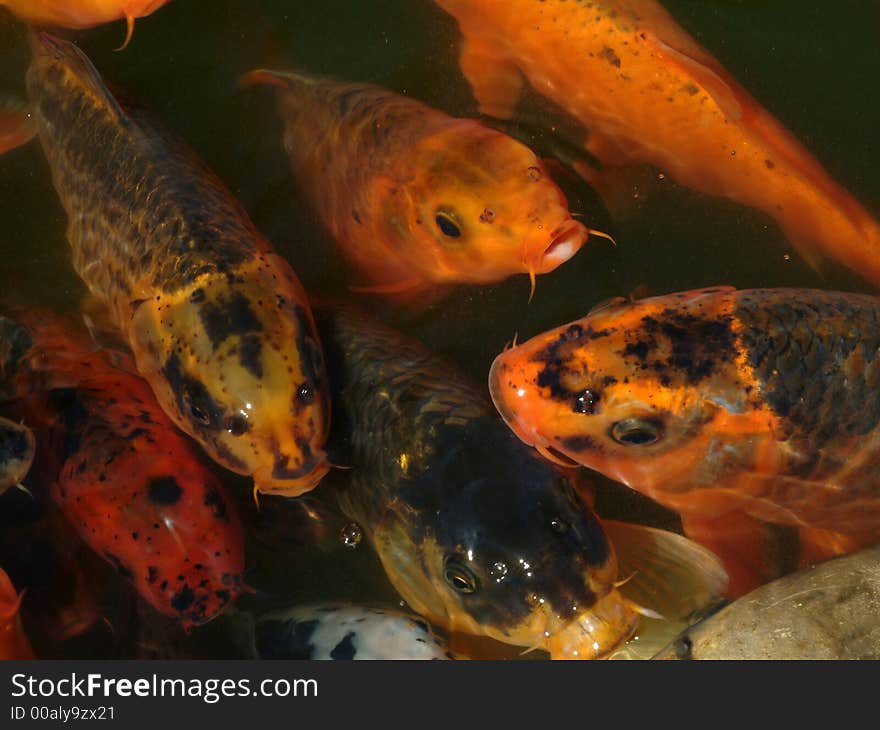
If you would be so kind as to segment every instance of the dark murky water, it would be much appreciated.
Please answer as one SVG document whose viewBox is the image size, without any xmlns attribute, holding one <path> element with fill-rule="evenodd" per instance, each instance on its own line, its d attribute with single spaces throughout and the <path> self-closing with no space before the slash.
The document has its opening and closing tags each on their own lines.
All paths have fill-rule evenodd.
<svg viewBox="0 0 880 730">
<path fill-rule="evenodd" d="M 270 93 L 237 88 L 238 75 L 255 67 L 294 67 L 351 80 L 370 81 L 410 95 L 457 116 L 475 115 L 475 104 L 457 66 L 457 26 L 430 0 L 323 0 L 320 4 L 279 0 L 176 0 L 150 18 L 139 21 L 129 49 L 115 53 L 125 31 L 120 23 L 76 36 L 105 77 L 152 107 L 214 168 L 243 202 L 258 226 L 291 262 L 309 291 L 318 296 L 346 295 L 351 279 L 314 217 L 296 195 L 281 146 L 280 125 Z M 654 294 L 718 284 L 739 286 L 803 286 L 868 292 L 868 286 L 843 270 L 812 271 L 793 251 L 769 217 L 722 200 L 707 197 L 653 176 L 625 216 L 612 221 L 592 189 L 573 179 L 563 180 L 572 210 L 582 212 L 587 225 L 611 232 L 619 246 L 595 238 L 570 262 L 540 279 L 534 301 L 527 305 L 528 281 L 524 275 L 492 287 L 462 289 L 418 315 L 385 308 L 382 317 L 453 360 L 481 383 L 493 358 L 516 331 L 521 339 L 580 316 L 600 300 L 639 291 Z M 880 214 L 880 146 L 874 142 L 880 125 L 880 98 L 874 93 L 880 76 L 880 6 L 867 0 L 806 4 L 797 0 L 665 0 L 672 14 L 814 153 L 836 179 L 876 214 Z M 242 496 L 246 522 L 260 524 L 261 541 L 251 546 L 249 582 L 257 591 L 241 601 L 244 606 L 326 599 L 396 601 L 396 597 L 368 548 L 346 549 L 335 539 L 340 523 L 327 522 L 314 540 L 314 526 L 299 507 L 267 499 L 259 516 L 249 502 L 247 484 L 233 477 L 229 480 Z M 0 158 L 0 291 L 24 302 L 73 310 L 87 292 L 68 262 L 65 221 L 38 144 Z M 600 513 L 675 529 L 676 516 L 598 477 Z M 22 27 L 0 17 L 0 93 L 23 96 L 23 74 L 28 58 Z M 196 631 L 191 644 L 208 653 L 233 654 L 220 621 Z M 539 150 L 552 150 L 552 140 L 534 132 L 523 139 Z"/>
</svg>

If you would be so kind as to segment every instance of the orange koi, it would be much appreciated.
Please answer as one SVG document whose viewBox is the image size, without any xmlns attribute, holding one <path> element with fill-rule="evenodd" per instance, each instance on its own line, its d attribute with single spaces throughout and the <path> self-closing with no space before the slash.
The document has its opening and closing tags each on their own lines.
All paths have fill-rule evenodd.
<svg viewBox="0 0 880 730">
<path fill-rule="evenodd" d="M 876 467 L 880 446 L 880 299 L 868 296 L 806 289 L 737 290 L 721 287 L 600 306 L 584 318 L 545 333 L 498 355 L 488 380 L 493 401 L 507 423 L 524 442 L 600 472 L 639 491 L 681 514 L 685 533 L 723 558 L 731 581 L 729 591 L 737 595 L 773 577 L 767 522 L 799 528 L 803 552 L 813 560 L 880 543 L 880 483 Z"/>
<path fill-rule="evenodd" d="M 285 123 L 284 145 L 300 187 L 344 253 L 373 284 L 359 289 L 409 297 L 455 285 L 495 283 L 519 272 L 529 274 L 534 289 L 534 275 L 550 272 L 575 255 L 592 232 L 570 215 L 567 200 L 536 155 L 522 143 L 473 119 L 452 118 L 421 103 L 370 84 L 344 83 L 300 73 L 257 70 L 244 77 L 245 84 L 262 83 L 276 86 L 280 113 Z"/>
<path fill-rule="evenodd" d="M 460 64 L 484 113 L 503 118 L 511 117 L 524 81 L 572 115 L 589 130 L 585 148 L 605 165 L 652 164 L 681 184 L 758 209 L 773 217 L 791 242 L 812 262 L 818 253 L 834 258 L 874 284 L 880 284 L 880 224 L 859 202 L 831 178 L 819 162 L 703 48 L 683 30 L 656 0 L 594 0 L 586 3 L 563 0 L 435 0 L 458 21 L 463 35 Z"/>
<path fill-rule="evenodd" d="M 13 14 L 28 23 L 37 26 L 61 27 L 75 29 L 87 29 L 103 24 L 125 19 L 127 26 L 126 38 L 120 50 L 127 46 L 132 36 L 136 19 L 148 16 L 166 4 L 170 0 L 0 0 L 0 7 L 7 7 Z"/>
</svg>

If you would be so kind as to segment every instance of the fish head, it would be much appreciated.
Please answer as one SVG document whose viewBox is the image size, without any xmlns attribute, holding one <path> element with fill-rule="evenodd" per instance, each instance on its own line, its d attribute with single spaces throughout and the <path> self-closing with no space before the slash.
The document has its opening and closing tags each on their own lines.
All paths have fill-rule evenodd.
<svg viewBox="0 0 880 730">
<path fill-rule="evenodd" d="M 322 349 L 305 296 L 288 265 L 267 266 L 271 254 L 261 254 L 252 271 L 227 275 L 212 274 L 202 278 L 182 292 L 157 296 L 139 303 L 131 318 L 130 338 L 140 372 L 150 382 L 162 406 L 180 428 L 197 440 L 215 461 L 237 473 L 253 476 L 257 491 L 294 497 L 313 488 L 330 469 L 323 449 L 329 426 L 329 404 Z"/>
<path fill-rule="evenodd" d="M 140 596 L 163 614 L 176 617 L 186 629 L 210 620 L 236 599 L 242 590 L 241 575 L 244 569 L 243 532 L 233 504 L 225 492 L 218 474 L 205 463 L 192 444 L 179 433 L 152 399 L 148 386 L 139 377 L 118 378 L 110 388 L 76 388 L 54 389 L 49 396 L 50 411 L 63 417 L 64 461 L 55 478 L 54 500 L 85 542 L 133 584 Z"/>
<path fill-rule="evenodd" d="M 493 283 L 518 273 L 547 273 L 574 256 L 587 239 L 587 227 L 572 218 L 565 196 L 532 151 L 511 137 L 468 120 L 456 120 L 452 125 L 422 139 L 411 154 L 404 184 L 396 188 L 396 211 L 383 219 L 395 222 L 411 262 L 438 283 Z"/>
<path fill-rule="evenodd" d="M 596 309 L 585 318 L 544 333 L 497 356 L 490 370 L 489 385 L 493 401 L 506 422 L 523 441 L 545 452 L 587 466 L 654 497 L 656 491 L 684 491 L 697 486 L 714 486 L 729 473 L 753 467 L 760 460 L 774 426 L 772 417 L 758 399 L 760 389 L 749 375 L 739 344 L 729 290 L 712 289 L 628 302 L 624 299 Z"/>
<path fill-rule="evenodd" d="M 565 649 L 594 656 L 606 653 L 628 638 L 638 621 L 637 612 L 613 594 L 618 569 L 615 554 L 597 517 L 561 471 L 523 446 L 498 418 L 483 418 L 463 431 L 457 427 L 448 434 L 448 448 L 401 498 L 373 539 L 391 581 L 413 609 L 450 631 L 488 637 L 517 646 L 554 649 L 554 638 L 569 631 Z M 608 621 L 590 638 L 577 643 L 570 627 L 590 619 L 599 604 L 617 607 L 615 622 Z"/>
</svg>

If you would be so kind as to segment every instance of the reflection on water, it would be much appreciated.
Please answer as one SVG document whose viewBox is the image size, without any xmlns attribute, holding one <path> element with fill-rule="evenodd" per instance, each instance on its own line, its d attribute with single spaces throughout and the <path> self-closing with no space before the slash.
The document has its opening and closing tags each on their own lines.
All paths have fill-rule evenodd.
<svg viewBox="0 0 880 730">
<path fill-rule="evenodd" d="M 326 0 L 320 4 L 265 0 L 219 0 L 207 11 L 204 3 L 176 2 L 139 23 L 130 47 L 118 54 L 120 24 L 76 36 L 97 67 L 122 90 L 147 103 L 217 171 L 279 251 L 289 259 L 312 296 L 324 299 L 357 298 L 347 288 L 353 279 L 313 214 L 297 195 L 281 145 L 281 127 L 271 95 L 238 88 L 237 77 L 254 67 L 299 68 L 348 80 L 369 81 L 412 96 L 456 116 L 475 115 L 475 103 L 457 65 L 457 24 L 429 0 Z M 812 287 L 870 292 L 859 278 L 831 265 L 814 272 L 794 251 L 771 220 L 760 213 L 677 186 L 657 169 L 641 177 L 628 209 L 613 220 L 593 190 L 573 176 L 560 173 L 558 181 L 588 226 L 610 232 L 618 245 L 593 237 L 572 261 L 539 279 L 535 298 L 528 304 L 528 279 L 523 275 L 494 286 L 461 289 L 423 311 L 404 311 L 362 296 L 381 317 L 454 361 L 476 382 L 483 383 L 493 358 L 517 332 L 521 340 L 582 315 L 600 300 L 635 292 L 656 294 L 711 285 Z M 666 0 L 672 15 L 815 154 L 832 175 L 872 211 L 880 213 L 880 149 L 873 142 L 880 120 L 880 102 L 869 93 L 880 74 L 880 56 L 875 52 L 880 13 L 874 4 L 851 1 L 808 8 L 794 0 L 761 3 L 748 0 Z M 344 600 L 395 604 L 399 601 L 366 543 L 359 544 L 350 526 L 321 503 L 320 488 L 304 506 L 266 497 L 255 511 L 244 479 L 223 475 L 241 498 L 241 511 L 250 527 L 248 583 L 253 589 L 239 607 L 272 607 L 296 602 Z M 1 290 L 19 302 L 71 311 L 87 292 L 70 266 L 64 216 L 38 145 L 32 144 L 0 159 Z M 636 494 L 595 475 L 599 514 L 676 529 L 677 517 Z M 21 25 L 0 17 L 0 94 L 23 97 L 23 73 L 29 57 Z M 182 653 L 222 655 L 239 653 L 225 628 L 237 620 L 234 614 L 179 639 Z M 542 155 L 561 154 L 558 139 L 532 125 L 511 128 Z M 16 541 L 36 539 L 5 524 L 0 565 L 15 551 Z M 525 111 L 550 119 L 552 114 L 532 96 L 525 101 Z M 118 652 L 130 651 L 116 631 Z M 9 498 L 26 510 L 21 493 Z M 131 609 L 114 605 L 115 618 Z"/>
</svg>

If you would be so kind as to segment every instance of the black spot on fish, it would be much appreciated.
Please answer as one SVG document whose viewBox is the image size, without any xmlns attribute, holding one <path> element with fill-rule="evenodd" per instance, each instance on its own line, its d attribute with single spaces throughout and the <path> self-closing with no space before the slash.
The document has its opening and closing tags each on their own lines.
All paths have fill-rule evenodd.
<svg viewBox="0 0 880 730">
<path fill-rule="evenodd" d="M 262 357 L 262 340 L 260 335 L 256 334 L 247 334 L 242 337 L 239 352 L 239 360 L 242 366 L 256 378 L 260 380 L 263 376 Z"/>
<path fill-rule="evenodd" d="M 207 429 L 218 430 L 222 428 L 225 422 L 223 418 L 224 409 L 218 405 L 202 383 L 184 372 L 180 358 L 176 351 L 170 355 L 163 368 L 162 372 L 174 394 L 177 405 L 182 414 L 196 426 Z"/>
<path fill-rule="evenodd" d="M 231 597 L 230 591 L 223 589 L 215 591 L 215 595 L 221 603 L 223 605 L 227 604 Z"/>
<path fill-rule="evenodd" d="M 642 363 L 646 362 L 650 353 L 656 348 L 656 340 L 650 339 L 640 340 L 627 344 L 621 353 L 625 357 L 634 357 Z"/>
<path fill-rule="evenodd" d="M 594 439 L 589 436 L 583 435 L 579 436 L 575 436 L 562 438 L 559 442 L 562 447 L 568 451 L 579 453 L 587 451 L 595 452 L 602 451 Z"/>
<path fill-rule="evenodd" d="M 331 659 L 336 660 L 353 660 L 356 654 L 356 649 L 354 645 L 355 632 L 349 632 L 344 637 L 330 652 Z"/>
<path fill-rule="evenodd" d="M 195 600 L 195 594 L 191 588 L 186 584 L 171 598 L 171 606 L 180 613 L 184 612 L 192 605 Z"/>
<path fill-rule="evenodd" d="M 176 479 L 171 476 L 163 476 L 152 479 L 148 484 L 147 493 L 150 500 L 155 504 L 170 505 L 177 503 L 182 495 L 183 491 Z"/>
<path fill-rule="evenodd" d="M 604 58 L 612 65 L 619 68 L 621 65 L 621 61 L 613 49 L 609 47 L 604 47 L 600 54 Z"/>
<path fill-rule="evenodd" d="M 720 365 L 733 359 L 736 355 L 736 338 L 731 327 L 732 318 L 728 315 L 707 318 L 687 312 L 667 308 L 656 317 L 648 316 L 642 318 L 642 325 L 638 340 L 628 344 L 624 351 L 638 358 L 644 367 L 651 366 L 660 376 L 668 370 L 669 375 L 676 374 L 683 375 L 686 382 L 693 385 L 698 384 L 715 373 Z M 666 361 L 649 362 L 647 357 L 660 347 L 659 337 L 665 338 L 670 354 Z"/>
<path fill-rule="evenodd" d="M 148 430 L 143 428 L 135 428 L 125 436 L 125 440 L 133 440 L 139 437 L 150 433 Z"/>
<path fill-rule="evenodd" d="M 198 311 L 204 328 L 214 348 L 231 336 L 262 332 L 262 325 L 251 309 L 250 303 L 244 295 L 238 292 L 234 292 L 229 299 L 205 303 Z"/>
<path fill-rule="evenodd" d="M 225 501 L 218 489 L 211 488 L 206 491 L 204 502 L 204 506 L 211 508 L 213 514 L 215 518 L 223 520 L 228 520 L 229 518 Z"/>
<path fill-rule="evenodd" d="M 157 580 L 159 573 L 159 569 L 155 566 L 148 566 L 148 571 L 147 580 L 148 584 L 153 584 Z"/>
</svg>

